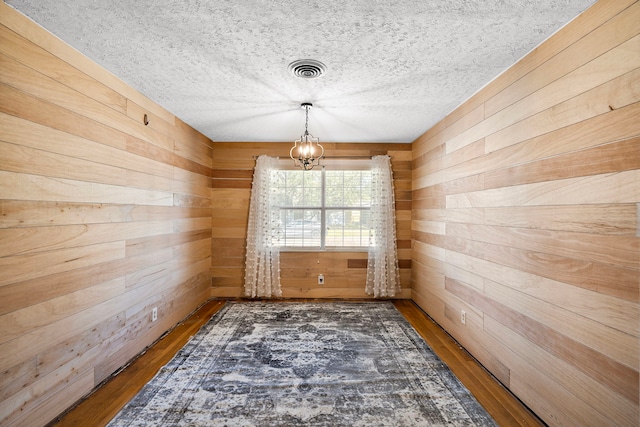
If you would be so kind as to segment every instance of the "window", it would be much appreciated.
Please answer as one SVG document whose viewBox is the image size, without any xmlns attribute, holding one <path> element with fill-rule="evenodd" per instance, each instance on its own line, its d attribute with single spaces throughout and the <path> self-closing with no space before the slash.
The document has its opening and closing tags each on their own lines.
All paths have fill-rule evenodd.
<svg viewBox="0 0 640 427">
<path fill-rule="evenodd" d="M 277 245 L 283 248 L 331 249 L 336 248 L 363 248 L 369 245 L 371 191 L 371 170 L 336 170 L 321 168 L 308 171 L 296 170 L 275 170 L 272 175 L 273 201 L 278 219 Z"/>
</svg>

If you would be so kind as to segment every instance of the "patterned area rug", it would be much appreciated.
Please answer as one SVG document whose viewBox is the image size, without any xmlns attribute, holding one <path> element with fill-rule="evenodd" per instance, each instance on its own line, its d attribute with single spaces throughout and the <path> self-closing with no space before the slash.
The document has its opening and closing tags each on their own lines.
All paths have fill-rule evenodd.
<svg viewBox="0 0 640 427">
<path fill-rule="evenodd" d="M 409 426 L 495 426 L 493 420 L 422 339 L 390 302 L 333 302 L 323 303 L 255 302 L 226 304 L 121 412 L 111 421 L 110 426 Z"/>
</svg>

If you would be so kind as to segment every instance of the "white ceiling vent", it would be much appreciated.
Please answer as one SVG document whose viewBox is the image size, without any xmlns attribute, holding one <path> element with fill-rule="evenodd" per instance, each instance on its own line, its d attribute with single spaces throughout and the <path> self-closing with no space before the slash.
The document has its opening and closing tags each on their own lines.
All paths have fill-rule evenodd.
<svg viewBox="0 0 640 427">
<path fill-rule="evenodd" d="M 322 63 L 318 61 L 310 59 L 301 59 L 291 63 L 288 68 L 291 73 L 296 77 L 308 79 L 318 78 L 326 72 L 326 66 Z"/>
</svg>

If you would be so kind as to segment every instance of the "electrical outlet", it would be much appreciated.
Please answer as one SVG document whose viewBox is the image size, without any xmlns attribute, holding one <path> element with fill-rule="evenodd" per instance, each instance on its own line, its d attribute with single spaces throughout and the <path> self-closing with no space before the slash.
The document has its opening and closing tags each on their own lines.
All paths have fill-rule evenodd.
<svg viewBox="0 0 640 427">
<path fill-rule="evenodd" d="M 324 285 L 324 276 L 325 275 L 321 274 L 319 275 L 318 276 L 318 284 L 320 285 Z"/>
<path fill-rule="evenodd" d="M 154 307 L 152 310 L 152 320 L 154 323 L 157 319 L 158 315 L 158 311 L 157 307 Z"/>
<path fill-rule="evenodd" d="M 461 323 L 464 325 L 466 325 L 466 312 L 463 310 L 461 310 Z"/>
</svg>

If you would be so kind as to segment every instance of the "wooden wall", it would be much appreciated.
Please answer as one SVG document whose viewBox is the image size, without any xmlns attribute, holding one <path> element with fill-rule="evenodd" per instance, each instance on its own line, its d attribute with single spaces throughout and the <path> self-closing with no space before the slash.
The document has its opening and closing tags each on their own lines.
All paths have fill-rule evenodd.
<svg viewBox="0 0 640 427">
<path fill-rule="evenodd" d="M 244 261 L 250 192 L 255 162 L 254 156 L 265 154 L 277 157 L 287 156 L 292 143 L 224 143 L 214 142 L 213 147 L 213 211 L 212 297 L 240 297 L 244 295 Z M 364 288 L 366 276 L 366 252 L 282 252 L 281 257 L 281 281 L 284 298 L 367 298 Z M 410 298 L 411 231 L 411 144 L 369 144 L 323 143 L 327 156 L 364 156 L 388 154 L 392 157 L 396 202 L 397 240 L 401 271 L 402 298 Z M 325 285 L 317 285 L 317 274 L 325 274 Z"/>
<path fill-rule="evenodd" d="M 416 140 L 413 145 L 412 298 L 476 357 L 513 392 L 551 426 L 638 426 L 640 241 L 638 225 L 640 201 L 640 2 L 619 0 L 598 2 Z M 461 310 L 466 311 L 466 324 L 461 323 Z"/>
<path fill-rule="evenodd" d="M 211 253 L 211 150 L 210 141 L 0 1 L 0 425 L 44 425 L 209 298 Z M 158 307 L 158 321 L 151 322 L 152 307 Z M 150 120 L 148 127 L 142 123 L 145 113 Z"/>
<path fill-rule="evenodd" d="M 411 144 L 325 144 L 328 156 L 389 154 L 393 157 L 403 298 L 411 297 L 488 368 L 501 381 L 550 425 L 638 425 L 640 259 L 640 101 L 640 4 L 635 0 L 600 1 Z M 213 143 L 0 1 L 0 425 L 43 425 L 81 397 L 209 297 L 241 297 L 249 195 L 255 154 L 287 155 L 290 143 Z M 363 298 L 365 252 L 292 252 L 281 254 L 284 297 Z M 315 284 L 318 273 L 326 274 L 325 286 Z M 158 307 L 159 320 L 151 322 L 151 307 Z M 460 311 L 466 311 L 466 324 L 461 324 Z"/>
</svg>

